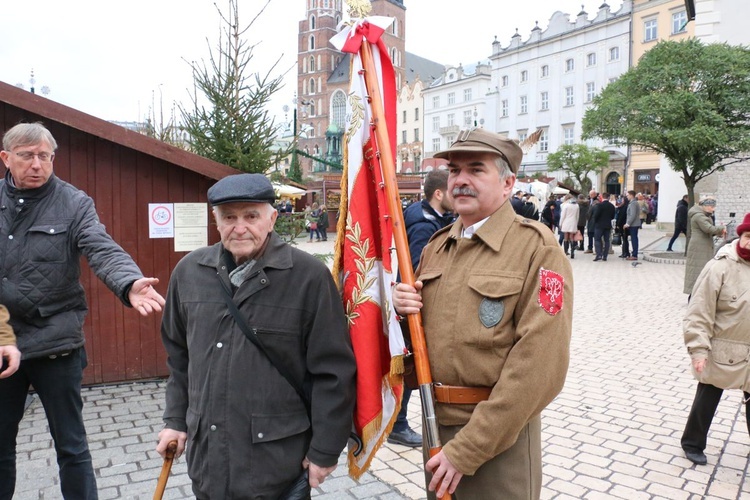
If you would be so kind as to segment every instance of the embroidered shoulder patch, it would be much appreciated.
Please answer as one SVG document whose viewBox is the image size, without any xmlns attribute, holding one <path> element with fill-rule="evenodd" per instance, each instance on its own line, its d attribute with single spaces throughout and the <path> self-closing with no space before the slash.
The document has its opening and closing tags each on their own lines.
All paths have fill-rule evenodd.
<svg viewBox="0 0 750 500">
<path fill-rule="evenodd" d="M 540 287 L 538 301 L 541 307 L 549 314 L 553 316 L 560 312 L 563 306 L 563 277 L 559 274 L 541 267 L 539 277 Z"/>
</svg>

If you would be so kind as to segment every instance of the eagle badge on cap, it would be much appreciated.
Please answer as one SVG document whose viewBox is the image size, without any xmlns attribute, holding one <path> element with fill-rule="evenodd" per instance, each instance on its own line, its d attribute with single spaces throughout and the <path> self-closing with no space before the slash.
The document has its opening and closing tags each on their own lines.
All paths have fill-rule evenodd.
<svg viewBox="0 0 750 500">
<path fill-rule="evenodd" d="M 538 301 L 541 307 L 549 314 L 553 316 L 560 312 L 563 306 L 563 297 L 564 281 L 563 277 L 559 274 L 541 267 L 539 275 L 539 279 L 540 285 Z"/>
</svg>

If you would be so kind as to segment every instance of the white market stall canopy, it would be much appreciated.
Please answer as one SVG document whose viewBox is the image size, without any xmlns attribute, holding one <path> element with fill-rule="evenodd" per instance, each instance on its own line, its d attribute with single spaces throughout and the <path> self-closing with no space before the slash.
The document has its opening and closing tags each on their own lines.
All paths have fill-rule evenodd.
<svg viewBox="0 0 750 500">
<path fill-rule="evenodd" d="M 297 188 L 293 186 L 274 182 L 273 181 L 272 185 L 277 197 L 277 198 L 286 197 L 295 199 L 299 199 L 306 194 L 305 190 Z"/>
</svg>

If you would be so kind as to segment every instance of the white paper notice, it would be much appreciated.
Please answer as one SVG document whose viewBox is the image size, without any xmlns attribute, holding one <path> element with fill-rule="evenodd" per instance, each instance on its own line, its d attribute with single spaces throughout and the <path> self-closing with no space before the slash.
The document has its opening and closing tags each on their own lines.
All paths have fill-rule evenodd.
<svg viewBox="0 0 750 500">
<path fill-rule="evenodd" d="M 206 203 L 176 203 L 174 206 L 175 231 L 174 229 L 174 251 L 179 252 L 191 251 L 208 245 L 208 209 Z"/>
<path fill-rule="evenodd" d="M 149 238 L 170 238 L 174 237 L 174 215 L 173 204 L 167 203 L 149 203 Z"/>
</svg>

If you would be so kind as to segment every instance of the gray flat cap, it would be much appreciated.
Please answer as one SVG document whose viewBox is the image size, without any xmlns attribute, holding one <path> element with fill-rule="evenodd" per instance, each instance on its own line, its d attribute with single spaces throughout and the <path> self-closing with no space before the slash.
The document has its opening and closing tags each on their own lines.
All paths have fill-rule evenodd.
<svg viewBox="0 0 750 500">
<path fill-rule="evenodd" d="M 213 206 L 229 203 L 237 202 L 256 203 L 274 203 L 276 198 L 275 192 L 269 180 L 263 174 L 240 174 L 228 176 L 220 180 L 209 189 L 207 194 L 209 203 Z"/>
</svg>

